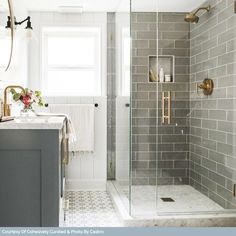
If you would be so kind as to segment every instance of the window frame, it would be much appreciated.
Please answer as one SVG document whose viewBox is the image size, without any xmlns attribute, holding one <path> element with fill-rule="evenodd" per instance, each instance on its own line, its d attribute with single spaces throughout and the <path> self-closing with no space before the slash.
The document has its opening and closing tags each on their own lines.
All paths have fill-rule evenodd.
<svg viewBox="0 0 236 236">
<path fill-rule="evenodd" d="M 129 71 L 130 77 L 129 86 L 131 82 L 131 57 L 129 58 L 130 62 L 130 66 L 125 65 L 124 60 L 124 44 L 125 38 L 128 38 L 131 46 L 130 27 L 129 23 L 127 25 L 128 19 L 123 13 L 117 15 L 117 19 L 116 30 L 117 34 L 116 35 L 116 46 L 117 50 L 116 57 L 117 79 L 117 95 L 123 97 L 130 97 L 130 88 L 127 92 L 125 88 L 126 87 L 125 78 L 125 72 Z M 131 53 L 131 52 L 132 51 L 128 52 Z"/>
<path fill-rule="evenodd" d="M 122 73 L 121 78 L 121 95 L 124 96 L 130 96 L 130 84 L 131 76 L 129 79 L 128 84 L 129 82 L 129 86 L 128 90 L 126 87 L 127 83 L 127 81 L 125 81 L 126 77 L 126 73 L 128 72 L 130 77 L 130 70 L 131 64 L 127 65 L 126 63 L 125 65 L 125 58 L 124 60 L 125 52 L 125 40 L 128 39 L 129 41 L 130 46 L 131 46 L 130 37 L 129 28 L 127 27 L 122 27 L 121 34 L 122 34 L 121 39 L 122 43 L 121 63 L 121 69 Z M 130 56 L 130 50 L 129 52 L 129 58 Z"/>
<path fill-rule="evenodd" d="M 42 91 L 46 97 L 72 96 L 102 96 L 103 92 L 103 66 L 104 62 L 103 57 L 103 44 L 102 27 L 98 26 L 88 26 L 82 25 L 84 26 L 68 27 L 64 26 L 42 27 L 42 47 L 41 51 L 42 59 L 42 80 L 41 78 L 42 84 Z M 95 44 L 96 53 L 95 54 L 95 62 L 93 66 L 88 65 L 86 66 L 78 65 L 58 65 L 50 66 L 48 62 L 48 39 L 51 37 L 66 37 L 64 38 L 71 37 L 93 37 L 98 43 Z M 59 70 L 67 71 L 76 70 L 80 71 L 85 70 L 90 71 L 94 71 L 96 75 L 95 84 L 96 91 L 92 94 L 75 94 L 70 92 L 66 93 L 53 93 L 47 90 L 48 72 L 51 71 L 61 71 Z"/>
</svg>

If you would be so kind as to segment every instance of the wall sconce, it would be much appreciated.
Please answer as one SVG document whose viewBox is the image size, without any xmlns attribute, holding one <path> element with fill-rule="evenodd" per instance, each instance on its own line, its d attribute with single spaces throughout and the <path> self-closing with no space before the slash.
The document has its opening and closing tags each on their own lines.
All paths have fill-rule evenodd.
<svg viewBox="0 0 236 236">
<path fill-rule="evenodd" d="M 14 18 L 15 20 L 14 24 L 16 28 L 17 25 L 21 25 L 26 22 L 26 26 L 25 28 L 26 32 L 26 36 L 27 38 L 31 38 L 33 35 L 33 30 L 30 16 L 27 17 L 27 18 L 21 21 L 17 22 L 16 19 L 17 18 Z M 8 30 L 9 29 L 10 31 L 11 27 L 11 18 L 12 17 L 8 16 L 7 24 L 5 28 Z"/>
</svg>

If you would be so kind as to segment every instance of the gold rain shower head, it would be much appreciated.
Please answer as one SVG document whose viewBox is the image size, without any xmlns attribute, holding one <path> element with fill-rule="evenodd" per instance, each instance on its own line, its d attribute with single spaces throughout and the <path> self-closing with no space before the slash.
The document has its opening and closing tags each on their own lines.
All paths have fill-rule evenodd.
<svg viewBox="0 0 236 236">
<path fill-rule="evenodd" d="M 196 10 L 196 11 L 186 14 L 185 19 L 185 21 L 191 23 L 196 23 L 194 24 L 198 23 L 199 19 L 199 16 L 195 15 L 201 10 L 206 10 L 208 13 L 211 9 L 211 6 L 210 5 L 206 7 L 201 7 Z"/>
</svg>

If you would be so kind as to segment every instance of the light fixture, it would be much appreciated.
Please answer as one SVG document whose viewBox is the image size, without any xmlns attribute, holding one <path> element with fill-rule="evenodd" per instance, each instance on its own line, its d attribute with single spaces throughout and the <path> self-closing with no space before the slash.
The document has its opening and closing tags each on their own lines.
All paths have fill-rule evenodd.
<svg viewBox="0 0 236 236">
<path fill-rule="evenodd" d="M 16 18 L 14 18 L 15 20 L 14 24 L 16 28 L 17 25 L 21 25 L 26 22 L 26 28 L 25 26 L 26 33 L 26 37 L 29 38 L 33 37 L 33 32 L 32 34 L 33 29 L 31 21 L 31 17 L 29 15 L 27 18 L 23 20 L 18 22 L 17 20 L 16 22 Z M 8 16 L 7 24 L 5 28 L 8 30 L 9 29 L 10 31 L 11 27 L 11 18 L 12 17 Z"/>
</svg>

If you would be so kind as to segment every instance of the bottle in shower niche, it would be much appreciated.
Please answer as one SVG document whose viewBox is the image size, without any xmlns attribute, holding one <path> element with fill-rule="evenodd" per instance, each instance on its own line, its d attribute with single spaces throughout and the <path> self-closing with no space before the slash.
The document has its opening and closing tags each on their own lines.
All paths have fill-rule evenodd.
<svg viewBox="0 0 236 236">
<path fill-rule="evenodd" d="M 159 78 L 161 83 L 165 82 L 164 81 L 165 74 L 164 73 L 164 69 L 162 68 L 160 69 Z"/>
</svg>

